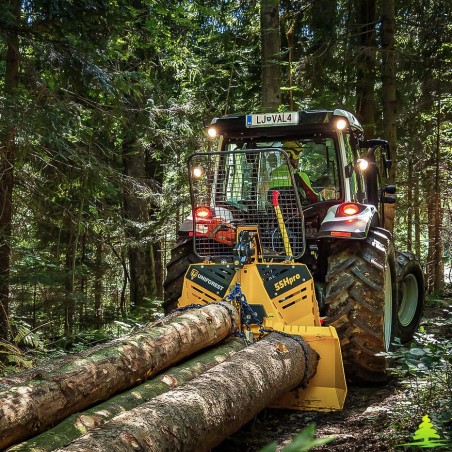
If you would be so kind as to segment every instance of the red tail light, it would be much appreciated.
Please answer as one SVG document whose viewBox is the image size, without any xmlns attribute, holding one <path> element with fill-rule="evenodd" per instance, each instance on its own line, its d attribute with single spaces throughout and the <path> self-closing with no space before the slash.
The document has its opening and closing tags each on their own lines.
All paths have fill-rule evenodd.
<svg viewBox="0 0 452 452">
<path fill-rule="evenodd" d="M 213 214 L 211 209 L 209 207 L 205 206 L 201 206 L 194 209 L 194 215 L 198 221 L 201 220 L 210 220 L 213 218 Z"/>
<path fill-rule="evenodd" d="M 343 217 L 352 216 L 357 214 L 362 211 L 362 206 L 359 205 L 355 203 L 343 203 L 345 204 L 341 204 L 337 210 L 336 215 L 338 217 Z"/>
</svg>

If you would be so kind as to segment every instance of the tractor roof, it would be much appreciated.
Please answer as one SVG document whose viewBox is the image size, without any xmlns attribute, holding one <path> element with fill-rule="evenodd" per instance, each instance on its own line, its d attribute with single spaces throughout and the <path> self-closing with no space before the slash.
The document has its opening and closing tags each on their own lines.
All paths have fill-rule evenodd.
<svg viewBox="0 0 452 452">
<path fill-rule="evenodd" d="M 354 115 L 344 110 L 338 109 L 334 110 L 305 110 L 294 112 L 261 113 L 257 114 L 235 114 L 213 119 L 210 126 L 215 128 L 218 134 L 231 138 L 242 138 L 249 137 L 253 138 L 268 136 L 283 136 L 299 134 L 320 133 L 331 133 L 338 129 L 337 124 L 338 120 L 342 118 L 346 120 L 345 129 L 361 133 L 363 130 L 361 125 Z"/>
</svg>

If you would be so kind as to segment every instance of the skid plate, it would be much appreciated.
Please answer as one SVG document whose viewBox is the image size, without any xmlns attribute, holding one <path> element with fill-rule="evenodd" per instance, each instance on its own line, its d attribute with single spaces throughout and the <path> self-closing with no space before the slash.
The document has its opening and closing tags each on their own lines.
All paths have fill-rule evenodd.
<svg viewBox="0 0 452 452">
<path fill-rule="evenodd" d="M 269 328 L 289 334 L 301 336 L 320 356 L 316 374 L 311 380 L 306 389 L 299 387 L 287 393 L 270 406 L 274 407 L 304 410 L 329 411 L 342 409 L 346 398 L 347 389 L 339 340 L 335 328 L 331 327 L 301 326 L 292 326 L 284 325 L 278 322 L 266 321 L 265 328 Z"/>
</svg>

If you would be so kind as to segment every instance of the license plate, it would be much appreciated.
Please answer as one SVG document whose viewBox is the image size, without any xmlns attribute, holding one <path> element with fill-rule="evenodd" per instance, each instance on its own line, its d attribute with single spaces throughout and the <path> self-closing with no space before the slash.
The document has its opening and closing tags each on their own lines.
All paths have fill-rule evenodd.
<svg viewBox="0 0 452 452">
<path fill-rule="evenodd" d="M 282 113 L 277 113 L 255 114 L 251 114 L 246 116 L 246 127 L 260 127 L 277 126 L 294 125 L 298 125 L 299 121 L 299 117 L 298 112 L 286 112 Z"/>
</svg>

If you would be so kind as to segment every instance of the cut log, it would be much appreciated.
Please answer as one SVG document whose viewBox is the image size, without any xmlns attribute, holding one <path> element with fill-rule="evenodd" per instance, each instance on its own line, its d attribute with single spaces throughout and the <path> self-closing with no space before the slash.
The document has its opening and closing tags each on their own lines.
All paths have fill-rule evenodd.
<svg viewBox="0 0 452 452">
<path fill-rule="evenodd" d="M 56 372 L 60 369 L 71 366 L 74 361 L 84 358 L 88 358 L 117 343 L 119 344 L 130 335 L 117 338 L 105 343 L 99 344 L 76 353 L 72 353 L 45 361 L 39 365 L 22 371 L 18 373 L 4 376 L 0 376 L 0 392 L 2 392 L 16 386 L 21 386 L 33 380 L 41 380 L 46 375 Z M 172 312 L 162 318 L 145 326 L 143 330 L 149 330 L 152 328 L 165 325 L 172 319 L 182 314 L 183 310 L 177 310 Z"/>
<path fill-rule="evenodd" d="M 241 427 L 266 406 L 286 392 L 302 384 L 306 384 L 315 372 L 319 356 L 303 340 L 272 332 L 269 336 L 237 353 L 228 361 L 215 367 L 188 383 L 134 409 L 117 416 L 100 428 L 93 430 L 60 451 L 92 451 L 101 452 L 150 451 L 206 451 L 217 445 Z"/>
<path fill-rule="evenodd" d="M 33 379 L 24 385 L 14 387 L 0 393 L 0 449 L 28 438 L 46 430 L 68 416 L 83 410 L 97 402 L 102 401 L 149 378 L 164 369 L 202 349 L 219 342 L 228 336 L 238 323 L 237 311 L 229 303 L 216 303 L 168 316 L 135 334 L 128 336 L 103 347 L 90 354 L 58 368 L 47 374 Z"/>
<path fill-rule="evenodd" d="M 53 428 L 30 440 L 9 448 L 7 452 L 23 452 L 27 451 L 40 452 L 48 452 L 67 445 L 95 427 L 102 425 L 115 416 L 149 401 L 153 398 L 185 383 L 200 375 L 211 368 L 227 360 L 234 354 L 245 347 L 245 342 L 239 338 L 233 338 L 223 344 L 210 349 L 198 355 L 183 363 L 173 367 L 166 372 L 134 388 L 116 396 L 82 413 L 78 413 L 70 416 Z"/>
</svg>

